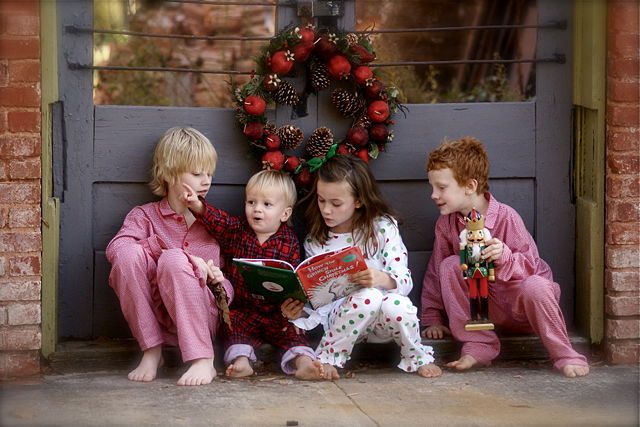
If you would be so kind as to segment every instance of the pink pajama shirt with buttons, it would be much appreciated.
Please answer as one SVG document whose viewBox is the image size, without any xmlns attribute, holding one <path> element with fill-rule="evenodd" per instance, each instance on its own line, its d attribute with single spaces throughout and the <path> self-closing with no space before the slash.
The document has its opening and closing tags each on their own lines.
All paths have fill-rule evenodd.
<svg viewBox="0 0 640 427">
<path fill-rule="evenodd" d="M 213 261 L 215 265 L 220 265 L 220 247 L 199 222 L 194 222 L 188 229 L 184 216 L 173 212 L 166 199 L 136 207 L 128 213 L 120 230 L 107 246 L 106 255 L 112 266 L 109 283 L 118 296 L 123 314 L 133 335 L 143 351 L 161 344 L 179 346 L 183 361 L 214 357 L 213 344 L 218 327 L 218 312 L 213 295 L 206 285 L 206 278 L 197 266 L 193 256 Z M 223 285 L 229 297 L 233 298 L 233 289 L 226 279 Z"/>
<path fill-rule="evenodd" d="M 560 288 L 553 280 L 551 269 L 539 256 L 536 244 L 526 228 L 521 218 L 513 208 L 499 202 L 487 192 L 489 203 L 484 223 L 493 236 L 505 244 L 502 257 L 494 262 L 496 280 L 489 285 L 489 308 L 491 321 L 508 332 L 537 334 L 550 355 L 554 368 L 561 370 L 566 365 L 587 365 L 586 358 L 575 351 L 570 344 L 564 318 L 559 306 Z M 436 223 L 434 247 L 423 282 L 421 323 L 423 327 L 435 325 L 444 325 L 447 317 L 453 337 L 463 344 L 461 355 L 470 355 L 482 365 L 488 365 L 500 353 L 500 343 L 494 331 L 464 331 L 464 325 L 470 317 L 468 290 L 460 269 L 459 248 L 459 234 L 465 226 L 462 215 L 458 213 L 439 216 Z"/>
</svg>

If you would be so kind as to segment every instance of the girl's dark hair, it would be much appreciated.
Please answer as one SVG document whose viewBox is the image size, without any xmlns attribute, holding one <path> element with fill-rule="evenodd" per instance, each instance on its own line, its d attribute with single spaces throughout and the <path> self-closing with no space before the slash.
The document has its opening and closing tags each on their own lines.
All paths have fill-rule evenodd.
<svg viewBox="0 0 640 427">
<path fill-rule="evenodd" d="M 377 249 L 377 238 L 374 225 L 375 219 L 379 217 L 396 218 L 396 214 L 383 198 L 376 181 L 368 166 L 363 160 L 351 155 L 336 155 L 319 168 L 311 191 L 305 198 L 305 220 L 307 224 L 310 237 L 322 244 L 326 243 L 329 237 L 329 229 L 325 223 L 320 212 L 317 201 L 317 184 L 318 180 L 329 183 L 346 181 L 349 185 L 356 200 L 361 201 L 361 207 L 355 210 L 353 221 L 353 241 L 361 245 L 367 257 L 373 256 Z"/>
</svg>

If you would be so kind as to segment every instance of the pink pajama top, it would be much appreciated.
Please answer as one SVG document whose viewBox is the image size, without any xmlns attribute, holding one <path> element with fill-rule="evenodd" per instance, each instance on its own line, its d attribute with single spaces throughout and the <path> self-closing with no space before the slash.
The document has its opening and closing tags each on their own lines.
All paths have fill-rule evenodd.
<svg viewBox="0 0 640 427">
<path fill-rule="evenodd" d="M 511 207 L 496 200 L 489 192 L 484 195 L 489 201 L 488 209 L 485 218 L 485 227 L 489 229 L 492 237 L 504 242 L 504 250 L 501 259 L 494 261 L 496 281 L 491 287 L 491 295 L 499 301 L 508 301 L 511 294 L 524 278 L 534 275 L 553 281 L 551 269 L 539 256 L 535 241 L 526 228 L 520 215 Z M 465 226 L 464 218 L 459 212 L 440 216 L 435 224 L 435 239 L 432 254 L 424 277 L 421 298 L 422 313 L 420 318 L 422 326 L 443 325 L 446 314 L 444 308 L 438 274 L 441 261 L 452 255 L 459 256 L 459 234 Z"/>
<path fill-rule="evenodd" d="M 215 265 L 222 267 L 219 244 L 208 232 L 200 222 L 196 221 L 188 228 L 184 216 L 175 212 L 170 206 L 167 199 L 163 198 L 162 200 L 135 207 L 127 215 L 120 230 L 107 247 L 106 255 L 110 263 L 114 254 L 126 250 L 127 246 L 135 243 L 144 246 L 156 262 L 164 249 L 182 249 L 186 254 L 196 256 L 206 260 L 213 260 Z M 229 298 L 233 299 L 233 290 L 231 285 L 226 279 L 223 284 Z M 198 268 L 195 274 L 201 274 Z"/>
</svg>

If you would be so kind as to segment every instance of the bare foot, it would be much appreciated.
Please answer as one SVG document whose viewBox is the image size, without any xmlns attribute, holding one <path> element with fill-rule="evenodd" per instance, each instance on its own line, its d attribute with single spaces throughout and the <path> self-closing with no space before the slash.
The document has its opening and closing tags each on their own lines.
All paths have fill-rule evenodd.
<svg viewBox="0 0 640 427">
<path fill-rule="evenodd" d="M 214 358 L 202 358 L 193 360 L 189 368 L 177 382 L 178 385 L 187 386 L 196 386 L 210 384 L 217 374 L 213 364 Z"/>
<path fill-rule="evenodd" d="M 571 378 L 585 376 L 589 373 L 589 366 L 575 365 L 567 365 L 562 368 L 563 374 L 567 377 Z"/>
<path fill-rule="evenodd" d="M 328 364 L 323 364 L 323 372 L 324 370 L 323 377 L 324 379 L 333 380 L 339 379 L 340 377 L 337 370 L 335 366 Z"/>
<path fill-rule="evenodd" d="M 244 377 L 252 375 L 254 371 L 252 367 L 248 358 L 244 356 L 240 356 L 235 359 L 230 365 L 228 365 L 225 372 L 226 376 L 237 378 Z"/>
<path fill-rule="evenodd" d="M 142 358 L 138 366 L 128 374 L 128 379 L 132 381 L 145 382 L 149 382 L 155 379 L 158 368 L 162 362 L 162 344 L 154 347 L 150 348 L 143 352 Z"/>
<path fill-rule="evenodd" d="M 429 363 L 431 364 L 424 365 L 419 367 L 417 373 L 421 376 L 427 378 L 432 378 L 439 377 L 442 373 L 442 371 L 440 367 L 439 367 L 434 363 Z"/>
<path fill-rule="evenodd" d="M 314 360 L 307 356 L 302 355 L 295 358 L 296 368 L 295 377 L 302 380 L 317 380 L 324 379 L 324 368 L 322 363 L 318 360 Z"/>
<path fill-rule="evenodd" d="M 476 359 L 469 355 L 464 355 L 459 358 L 461 359 L 446 364 L 447 367 L 456 369 L 457 370 L 468 370 L 474 366 L 478 363 Z"/>
</svg>

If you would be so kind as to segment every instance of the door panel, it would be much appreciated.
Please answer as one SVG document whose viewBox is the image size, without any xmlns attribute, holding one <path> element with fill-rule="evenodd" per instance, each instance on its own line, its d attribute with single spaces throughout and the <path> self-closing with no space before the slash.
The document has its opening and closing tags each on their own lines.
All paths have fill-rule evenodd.
<svg viewBox="0 0 640 427">
<path fill-rule="evenodd" d="M 533 117 L 534 107 L 532 103 L 411 105 L 408 117 L 397 119 L 396 136 L 388 151 L 371 164 L 374 173 L 381 183 L 381 189 L 391 205 L 399 211 L 402 220 L 401 231 L 409 251 L 415 289 L 411 295 L 418 304 L 422 278 L 433 242 L 433 225 L 438 213 L 431 201 L 424 168 L 427 153 L 438 145 L 441 135 L 447 133 L 452 139 L 473 133 L 485 142 L 496 167 L 492 170 L 490 186 L 496 196 L 522 213 L 526 225 L 534 234 L 534 169 L 532 160 L 535 152 Z M 207 201 L 234 214 L 242 214 L 243 185 L 251 174 L 257 170 L 257 162 L 247 157 L 247 145 L 241 133 L 234 125 L 232 111 L 212 109 L 168 108 L 96 107 L 95 152 L 94 164 L 96 176 L 93 190 L 94 212 L 93 234 L 95 266 L 94 295 L 94 335 L 127 336 L 128 332 L 121 321 L 113 323 L 113 318 L 120 316 L 116 298 L 107 296 L 112 292 L 107 286 L 108 264 L 103 256 L 106 245 L 119 228 L 127 212 L 134 206 L 154 200 L 145 183 L 154 145 L 166 128 L 181 124 L 195 127 L 211 139 L 220 155 L 217 169 Z M 318 118 L 318 123 L 343 122 L 333 114 Z"/>
</svg>

